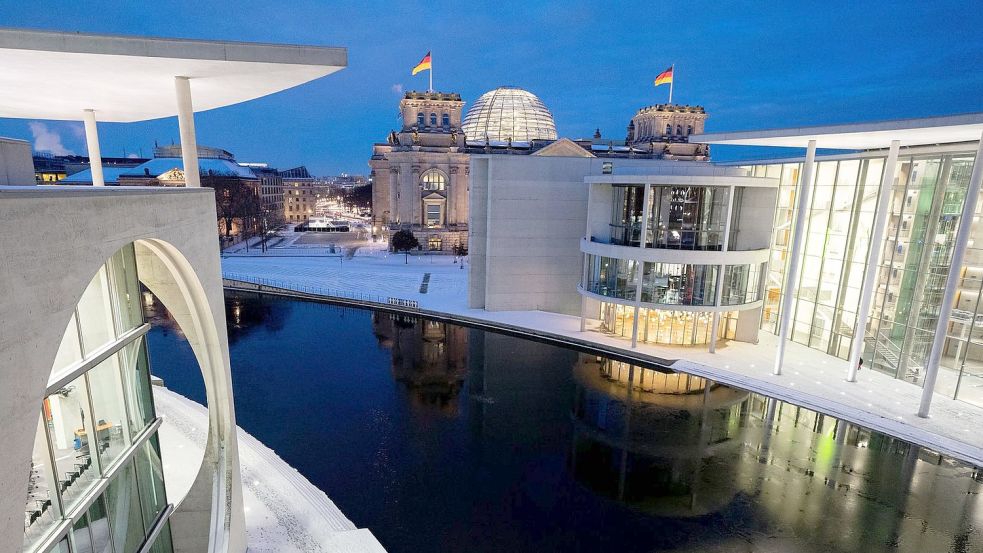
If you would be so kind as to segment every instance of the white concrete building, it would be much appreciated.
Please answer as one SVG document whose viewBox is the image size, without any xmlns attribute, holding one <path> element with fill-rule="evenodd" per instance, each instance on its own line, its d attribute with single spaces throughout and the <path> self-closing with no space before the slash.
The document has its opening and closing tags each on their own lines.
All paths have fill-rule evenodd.
<svg viewBox="0 0 983 553">
<path fill-rule="evenodd" d="M 245 101 L 291 87 L 337 71 L 347 65 L 345 49 L 90 35 L 3 29 L 0 38 L 0 117 L 84 120 L 94 187 L 0 186 L 0 376 L 0 443 L 0 552 L 75 551 L 243 552 L 247 550 L 238 448 L 212 190 L 199 187 L 193 113 Z M 157 435 L 161 424 L 151 396 L 140 286 L 157 296 L 176 319 L 196 356 L 208 397 L 208 434 L 204 458 L 185 497 L 169 496 L 161 455 L 179 467 L 184 459 L 176 452 L 161 452 Z M 96 121 L 128 122 L 178 115 L 187 182 L 185 188 L 104 187 Z M 15 184 L 33 185 L 34 177 L 0 158 L 0 174 Z M 73 86 L 37 87 L 54 73 Z"/>
<path fill-rule="evenodd" d="M 712 319 L 714 312 L 755 311 L 761 301 L 741 295 L 738 303 L 720 303 L 720 308 L 713 307 L 718 266 L 733 266 L 726 275 L 738 280 L 755 295 L 760 264 L 766 261 L 770 224 L 760 224 L 762 209 L 771 217 L 777 180 L 749 178 L 740 168 L 713 166 L 704 162 L 630 158 L 598 158 L 570 140 L 562 139 L 530 155 L 472 155 L 470 200 L 472 204 L 469 297 L 469 307 L 497 311 L 538 310 L 600 318 L 605 309 L 614 328 L 618 307 L 645 304 L 646 308 L 705 313 Z M 672 229 L 644 225 L 648 233 L 646 247 L 638 244 L 638 232 L 642 227 L 642 195 L 654 202 L 653 190 L 669 194 L 673 190 L 719 191 L 712 218 L 706 213 L 704 224 L 715 225 L 715 246 L 679 251 L 692 237 L 680 238 L 674 250 L 666 243 L 656 247 L 652 240 Z M 656 278 L 651 272 L 656 262 L 705 266 L 712 277 L 707 302 L 694 310 L 692 305 L 666 304 L 636 297 L 639 275 L 634 268 L 647 265 L 649 281 Z M 733 243 L 726 250 L 721 244 L 730 219 L 725 217 L 728 193 L 737 198 L 734 224 L 744 230 L 733 233 Z M 624 216 L 628 208 L 635 241 L 611 220 L 615 215 Z M 741 336 L 752 342 L 757 324 L 748 313 Z M 709 238 L 710 228 L 700 228 L 701 242 Z M 668 221 L 670 206 L 668 200 L 662 220 Z M 730 318 L 733 337 L 738 317 Z M 738 302 L 737 294 L 720 299 Z M 697 233 L 688 222 L 686 233 Z M 615 285 L 602 284 L 609 276 Z M 744 271 L 739 275 L 733 272 L 738 266 Z M 654 280 L 646 290 L 654 292 Z M 644 221 L 652 219 L 646 210 Z M 695 213 L 687 219 L 698 220 Z"/>
</svg>

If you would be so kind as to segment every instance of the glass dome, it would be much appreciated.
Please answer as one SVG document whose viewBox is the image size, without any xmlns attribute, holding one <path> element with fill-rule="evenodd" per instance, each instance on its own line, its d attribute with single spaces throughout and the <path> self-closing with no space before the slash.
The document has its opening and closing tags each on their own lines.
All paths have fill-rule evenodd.
<svg viewBox="0 0 983 553">
<path fill-rule="evenodd" d="M 482 95 L 468 111 L 462 124 L 462 129 L 467 140 L 484 142 L 486 138 L 491 142 L 505 142 L 510 139 L 514 142 L 527 142 L 538 139 L 557 140 L 557 134 L 553 116 L 545 105 L 537 96 L 523 89 L 512 87 L 500 87 Z"/>
</svg>

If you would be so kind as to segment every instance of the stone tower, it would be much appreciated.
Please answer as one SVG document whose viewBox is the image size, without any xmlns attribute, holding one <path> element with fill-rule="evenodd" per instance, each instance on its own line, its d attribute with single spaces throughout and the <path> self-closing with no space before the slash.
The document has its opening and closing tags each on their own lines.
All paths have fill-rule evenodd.
<svg viewBox="0 0 983 553">
<path fill-rule="evenodd" d="M 702 106 L 694 106 L 670 104 L 658 104 L 640 109 L 631 120 L 627 129 L 626 144 L 641 148 L 669 159 L 704 160 L 709 159 L 709 152 L 706 145 L 688 143 L 689 135 L 703 132 L 707 114 Z"/>
<path fill-rule="evenodd" d="M 373 181 L 373 235 L 385 237 L 398 230 L 411 230 L 425 250 L 452 252 L 456 246 L 467 246 L 468 191 L 468 156 L 464 151 L 465 141 L 461 126 L 463 102 L 458 93 L 412 92 L 406 93 L 400 104 L 402 128 L 390 132 L 386 143 L 375 143 L 369 164 Z"/>
</svg>

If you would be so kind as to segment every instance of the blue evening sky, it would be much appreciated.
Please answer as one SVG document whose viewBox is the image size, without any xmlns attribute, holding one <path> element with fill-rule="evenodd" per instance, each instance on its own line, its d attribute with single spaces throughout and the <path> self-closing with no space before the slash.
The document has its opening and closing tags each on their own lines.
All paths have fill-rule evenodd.
<svg viewBox="0 0 983 553">
<path fill-rule="evenodd" d="M 232 150 L 240 161 L 265 161 L 282 169 L 304 164 L 315 174 L 365 173 L 373 142 L 383 141 L 395 124 L 400 91 L 426 89 L 426 73 L 413 77 L 408 72 L 429 49 L 433 51 L 437 90 L 459 92 L 470 105 L 480 94 L 501 84 L 523 87 L 538 95 L 553 112 L 561 137 L 588 137 L 599 127 L 603 136 L 623 140 L 628 120 L 639 107 L 667 100 L 668 87 L 652 88 L 652 78 L 671 64 L 676 63 L 676 102 L 704 105 L 709 113 L 708 132 L 953 114 L 983 110 L 983 9 L 979 1 L 809 3 L 789 2 L 732 3 L 718 2 L 459 2 L 193 1 L 61 2 L 0 0 L 0 25 L 70 31 L 341 46 L 349 49 L 349 68 L 312 83 L 248 103 L 197 114 L 198 143 Z M 176 118 L 133 124 L 101 124 L 103 156 L 150 152 L 155 140 L 165 144 L 178 139 Z M 28 139 L 45 147 L 85 154 L 81 123 L 0 119 L 0 135 Z M 71 86 L 54 75 L 36 86 Z M 736 153 L 715 148 L 716 160 Z"/>
</svg>

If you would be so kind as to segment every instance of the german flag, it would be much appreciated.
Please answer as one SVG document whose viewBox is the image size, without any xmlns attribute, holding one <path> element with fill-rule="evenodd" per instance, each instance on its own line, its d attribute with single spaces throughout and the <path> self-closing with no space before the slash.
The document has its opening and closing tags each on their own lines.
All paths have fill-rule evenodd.
<svg viewBox="0 0 983 553">
<path fill-rule="evenodd" d="M 419 64 L 412 69 L 412 75 L 416 75 L 418 73 L 422 71 L 431 69 L 431 54 L 429 51 L 423 58 Z"/>
<path fill-rule="evenodd" d="M 654 86 L 658 87 L 657 86 L 665 84 L 671 84 L 673 80 L 673 67 L 671 66 L 656 77 L 654 81 Z M 429 53 L 426 59 L 429 68 Z"/>
</svg>

